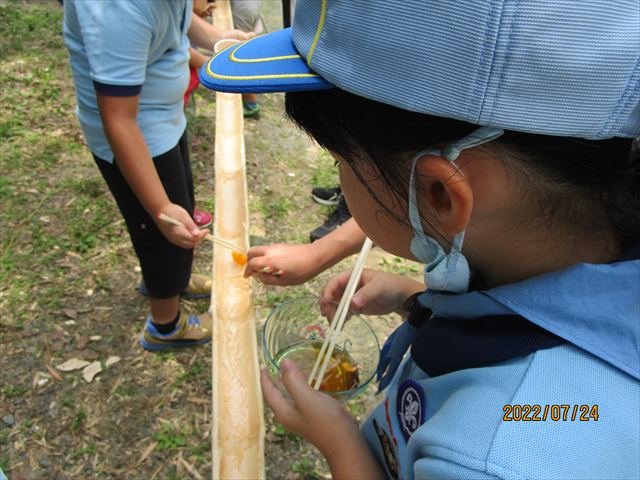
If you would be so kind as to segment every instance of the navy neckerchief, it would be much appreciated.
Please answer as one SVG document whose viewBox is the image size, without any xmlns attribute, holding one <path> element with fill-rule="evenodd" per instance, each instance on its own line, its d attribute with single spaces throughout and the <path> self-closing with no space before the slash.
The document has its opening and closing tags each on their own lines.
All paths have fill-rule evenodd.
<svg viewBox="0 0 640 480">
<path fill-rule="evenodd" d="M 431 377 L 442 375 L 463 369 L 484 367 L 529 354 L 539 350 L 551 348 L 568 342 L 517 315 L 501 315 L 480 317 L 471 321 L 464 319 L 441 318 L 434 315 L 427 320 L 414 339 L 411 348 L 411 356 L 416 365 Z M 416 302 L 416 308 L 425 308 Z"/>
<path fill-rule="evenodd" d="M 417 300 L 413 305 L 409 317 L 413 320 L 413 324 L 422 323 L 411 345 L 411 357 L 418 367 L 432 377 L 464 369 L 485 367 L 542 350 L 569 343 L 566 339 L 558 336 L 531 322 L 521 315 L 504 312 L 472 318 L 439 317 Z M 634 243 L 627 248 L 615 262 L 636 259 L 640 256 L 640 243 Z M 471 288 L 482 289 L 481 285 L 477 283 Z"/>
</svg>

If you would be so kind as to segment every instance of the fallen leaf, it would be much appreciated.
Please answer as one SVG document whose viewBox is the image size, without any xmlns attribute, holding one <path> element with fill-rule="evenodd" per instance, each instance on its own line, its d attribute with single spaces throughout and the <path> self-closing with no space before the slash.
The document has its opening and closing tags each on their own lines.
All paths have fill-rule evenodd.
<svg viewBox="0 0 640 480">
<path fill-rule="evenodd" d="M 267 432 L 265 435 L 265 439 L 267 442 L 274 443 L 279 443 L 283 442 L 283 437 L 278 435 L 273 432 Z"/>
<path fill-rule="evenodd" d="M 55 352 L 61 350 L 66 346 L 66 342 L 59 340 L 57 341 L 55 341 L 49 344 L 50 349 Z"/>
<path fill-rule="evenodd" d="M 72 319 L 76 319 L 77 317 L 77 311 L 73 309 L 63 309 L 63 313 L 69 318 Z"/>
<path fill-rule="evenodd" d="M 198 480 L 204 480 L 204 478 L 196 469 L 180 456 L 179 459 L 182 464 L 185 468 L 192 476 Z"/>
<path fill-rule="evenodd" d="M 46 364 L 45 366 L 48 371 L 52 376 L 54 378 L 59 381 L 63 380 L 62 379 L 62 378 L 57 371 L 50 366 L 51 365 Z"/>
<path fill-rule="evenodd" d="M 100 355 L 99 353 L 92 350 L 87 349 L 82 351 L 81 357 L 89 361 L 93 361 L 98 359 Z"/>
<path fill-rule="evenodd" d="M 99 353 L 89 349 L 83 350 L 74 350 L 69 352 L 65 354 L 65 357 L 70 358 L 78 358 L 89 362 L 99 359 Z"/>
<path fill-rule="evenodd" d="M 86 367 L 90 363 L 87 361 L 76 358 L 72 358 L 57 366 L 56 368 L 61 371 L 68 372 L 80 369 Z"/>
<path fill-rule="evenodd" d="M 152 442 L 144 451 L 139 460 L 138 461 L 138 466 L 142 464 L 151 454 L 154 450 L 158 444 L 158 442 Z"/>
<path fill-rule="evenodd" d="M 89 342 L 89 338 L 82 336 L 77 336 L 76 339 L 76 349 L 80 350 L 84 350 Z"/>
<path fill-rule="evenodd" d="M 105 364 L 107 368 L 121 360 L 121 358 L 117 356 L 111 356 L 106 360 Z"/>
<path fill-rule="evenodd" d="M 164 465 L 160 465 L 153 473 L 151 476 L 149 480 L 155 480 L 155 479 L 164 468 L 165 470 L 166 466 Z"/>
<path fill-rule="evenodd" d="M 92 382 L 96 375 L 102 371 L 102 367 L 100 361 L 95 361 L 90 364 L 86 366 L 83 370 L 82 374 L 85 381 L 89 383 Z"/>
<path fill-rule="evenodd" d="M 41 387 L 47 384 L 51 377 L 51 376 L 43 372 L 37 372 L 34 377 L 32 384 L 33 387 Z"/>
</svg>

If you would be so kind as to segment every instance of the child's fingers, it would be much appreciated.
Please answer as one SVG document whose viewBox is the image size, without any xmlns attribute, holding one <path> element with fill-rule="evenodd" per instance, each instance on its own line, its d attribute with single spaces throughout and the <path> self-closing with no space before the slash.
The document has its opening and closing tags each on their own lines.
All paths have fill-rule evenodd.
<svg viewBox="0 0 640 480">
<path fill-rule="evenodd" d="M 283 372 L 282 375 L 283 383 L 287 390 L 291 395 L 296 404 L 303 405 L 307 396 L 315 391 L 307 384 L 307 379 L 292 360 L 285 359 L 281 362 L 280 366 Z"/>
<path fill-rule="evenodd" d="M 247 278 L 253 275 L 255 278 L 261 279 L 263 275 L 270 275 L 274 270 L 269 266 L 264 266 L 264 262 L 260 262 L 248 262 L 245 268 L 244 277 Z"/>
<path fill-rule="evenodd" d="M 183 248 L 190 249 L 195 247 L 196 241 L 191 233 L 182 227 L 172 227 L 170 234 L 171 234 L 171 242 Z"/>
<path fill-rule="evenodd" d="M 282 286 L 287 286 L 291 284 L 287 282 L 286 277 L 280 276 L 276 276 L 272 274 L 258 272 L 254 272 L 252 275 L 261 282 L 267 285 Z"/>
<path fill-rule="evenodd" d="M 248 250 L 247 255 L 248 260 L 254 259 L 255 258 L 264 256 L 267 252 L 267 247 L 265 246 L 254 246 L 256 247 L 252 247 Z"/>
<path fill-rule="evenodd" d="M 322 299 L 329 300 L 336 300 L 340 298 L 345 289 L 349 279 L 352 270 L 348 270 L 331 278 L 323 288 L 320 295 Z"/>
<path fill-rule="evenodd" d="M 261 370 L 261 377 L 262 391 L 266 401 L 274 413 L 278 421 L 284 425 L 289 424 L 294 416 L 297 415 L 297 411 L 291 401 L 285 397 L 273 383 L 267 373 L 266 369 Z"/>
<path fill-rule="evenodd" d="M 247 258 L 248 258 L 247 264 L 245 270 L 245 277 L 250 276 L 251 272 L 257 272 L 266 273 L 265 268 L 269 267 L 268 262 L 264 256 L 260 256 L 251 258 L 248 254 Z"/>
<path fill-rule="evenodd" d="M 207 231 L 209 230 L 200 230 L 200 231 L 194 240 L 196 245 L 198 245 L 205 239 L 209 232 Z"/>
</svg>

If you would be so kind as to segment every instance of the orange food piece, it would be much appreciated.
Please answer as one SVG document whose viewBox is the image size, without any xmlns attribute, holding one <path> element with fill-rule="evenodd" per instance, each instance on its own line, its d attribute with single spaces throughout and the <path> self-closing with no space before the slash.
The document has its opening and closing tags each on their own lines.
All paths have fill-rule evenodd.
<svg viewBox="0 0 640 480">
<path fill-rule="evenodd" d="M 323 381 L 320 386 L 321 391 L 335 392 L 346 391 L 358 386 L 359 382 L 358 367 L 350 362 L 345 361 L 341 361 L 336 365 L 327 371 Z"/>
<path fill-rule="evenodd" d="M 233 251 L 232 253 L 232 257 L 235 262 L 236 263 L 241 266 L 242 266 L 246 265 L 248 260 L 246 254 L 239 252 Z"/>
<path fill-rule="evenodd" d="M 355 365 L 347 362 L 342 362 L 341 364 L 341 368 L 347 372 L 352 373 L 352 372 L 356 372 L 358 369 L 359 368 Z"/>
</svg>

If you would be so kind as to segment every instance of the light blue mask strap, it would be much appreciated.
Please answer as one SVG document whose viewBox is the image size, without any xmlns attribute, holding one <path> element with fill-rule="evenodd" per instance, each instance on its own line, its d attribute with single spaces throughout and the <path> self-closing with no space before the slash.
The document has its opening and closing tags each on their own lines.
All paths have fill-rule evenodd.
<svg viewBox="0 0 640 480">
<path fill-rule="evenodd" d="M 410 177 L 409 194 L 409 215 L 411 224 L 415 232 L 422 237 L 426 236 L 423 230 L 420 217 L 417 201 L 415 181 L 415 173 L 417 161 L 425 156 L 432 155 L 440 156 L 442 154 L 439 150 L 431 149 L 427 149 L 417 153 L 413 158 Z"/>
<path fill-rule="evenodd" d="M 442 151 L 435 149 L 426 149 L 419 152 L 413 158 L 410 177 L 409 194 L 409 215 L 411 224 L 414 230 L 421 236 L 425 236 L 422 226 L 417 201 L 415 179 L 415 171 L 418 160 L 425 156 L 430 155 L 441 156 L 452 163 L 456 160 L 464 149 L 471 148 L 491 141 L 501 136 L 504 132 L 503 130 L 491 127 L 481 127 L 470 134 L 450 144 Z"/>
<path fill-rule="evenodd" d="M 494 140 L 503 135 L 504 130 L 491 127 L 481 127 L 468 135 L 446 146 L 443 151 L 442 154 L 444 158 L 451 162 L 455 161 L 463 150 L 475 147 Z"/>
</svg>

